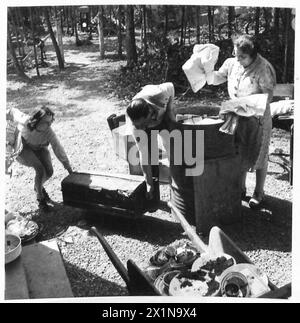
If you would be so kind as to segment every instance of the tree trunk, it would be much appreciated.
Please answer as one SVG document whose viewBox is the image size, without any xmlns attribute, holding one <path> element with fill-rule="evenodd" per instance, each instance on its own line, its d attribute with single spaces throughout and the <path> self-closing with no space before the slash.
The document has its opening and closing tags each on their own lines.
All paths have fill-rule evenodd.
<svg viewBox="0 0 300 323">
<path fill-rule="evenodd" d="M 34 53 L 35 63 L 37 75 L 39 78 L 40 76 L 38 65 L 38 61 L 36 47 L 35 42 L 34 27 L 33 18 L 32 7 L 29 8 L 30 12 L 31 29 L 31 34 L 33 41 L 33 49 Z"/>
<path fill-rule="evenodd" d="M 146 11 L 146 7 L 144 4 L 142 7 L 142 28 L 141 28 L 143 32 L 142 33 L 143 37 L 142 38 L 143 50 L 145 56 L 147 53 L 147 28 Z"/>
<path fill-rule="evenodd" d="M 199 45 L 200 41 L 200 6 L 197 6 L 196 9 L 196 41 Z"/>
<path fill-rule="evenodd" d="M 77 15 L 77 13 L 76 8 L 72 7 L 73 14 L 74 20 L 74 26 L 75 40 L 76 46 L 79 46 L 81 43 L 80 39 L 79 41 L 78 30 Z"/>
<path fill-rule="evenodd" d="M 18 7 L 17 6 L 16 10 L 19 27 L 20 32 L 21 36 L 22 55 L 24 58 L 26 54 L 25 52 L 24 45 L 24 44 L 26 40 L 26 39 L 24 31 L 25 30 L 23 20 L 20 12 L 20 8 Z"/>
<path fill-rule="evenodd" d="M 118 56 L 121 60 L 122 56 L 122 7 L 120 4 L 118 7 Z"/>
<path fill-rule="evenodd" d="M 168 35 L 168 25 L 169 17 L 168 13 L 169 11 L 169 7 L 166 5 L 164 8 L 165 23 L 164 26 L 164 38 L 166 39 Z"/>
<path fill-rule="evenodd" d="M 228 9 L 228 38 L 230 39 L 232 35 L 233 28 L 233 24 L 235 15 L 235 7 L 231 6 L 229 6 Z"/>
<path fill-rule="evenodd" d="M 148 7 L 148 14 L 147 16 L 148 20 L 147 18 L 148 22 L 148 31 L 149 29 L 152 33 L 153 29 L 152 12 L 152 8 L 150 4 Z"/>
<path fill-rule="evenodd" d="M 216 7 L 212 6 L 211 13 L 211 30 L 212 36 L 212 40 L 213 42 L 215 38 L 214 31 L 215 27 L 214 29 L 214 14 L 215 8 Z"/>
<path fill-rule="evenodd" d="M 45 7 L 44 11 L 45 13 L 45 17 L 49 34 L 50 34 L 51 39 L 55 50 L 58 61 L 59 67 L 60 70 L 64 69 L 64 63 L 61 55 L 60 50 L 55 37 L 51 24 L 49 14 L 49 7 Z"/>
<path fill-rule="evenodd" d="M 291 9 L 287 8 L 285 8 L 285 17 L 284 36 L 284 57 L 283 72 L 282 79 L 283 83 L 287 83 L 288 65 L 289 61 L 288 57 L 289 49 L 289 34 L 291 23 Z"/>
<path fill-rule="evenodd" d="M 258 7 L 256 7 L 255 16 L 255 36 L 257 37 L 259 35 L 259 31 L 260 25 L 259 26 L 260 20 L 259 22 L 260 16 L 260 8 Z"/>
<path fill-rule="evenodd" d="M 61 13 L 55 18 L 56 26 L 56 32 L 58 41 L 58 45 L 60 50 L 61 57 L 64 63 L 64 52 L 63 45 L 62 32 L 63 34 L 61 27 L 61 16 L 60 18 Z"/>
<path fill-rule="evenodd" d="M 64 20 L 63 22 L 64 18 L 63 20 L 64 14 L 64 10 L 62 7 L 59 11 L 60 23 L 61 35 L 65 34 L 64 33 L 64 29 L 63 24 Z"/>
<path fill-rule="evenodd" d="M 75 23 L 74 10 L 72 6 L 69 9 L 69 11 L 71 19 L 71 36 L 73 36 L 75 32 Z"/>
<path fill-rule="evenodd" d="M 266 32 L 268 32 L 270 30 L 271 22 L 271 11 L 270 13 L 271 8 L 265 8 L 264 6 L 263 10 L 265 22 L 264 27 Z"/>
<path fill-rule="evenodd" d="M 185 28 L 185 6 L 182 6 L 181 17 L 181 33 L 180 42 L 180 46 L 183 46 L 185 43 L 185 32 L 184 34 Z"/>
<path fill-rule="evenodd" d="M 126 45 L 127 65 L 129 66 L 137 62 L 137 56 L 135 38 L 134 14 L 134 6 L 132 5 L 126 5 L 125 13 L 126 27 Z"/>
<path fill-rule="evenodd" d="M 14 48 L 12 43 L 11 34 L 11 30 L 8 22 L 8 28 L 7 26 L 8 31 L 7 32 L 8 38 L 8 42 L 10 53 L 12 57 L 14 66 L 17 73 L 24 81 L 28 81 L 30 80 L 26 74 L 25 75 L 24 71 L 20 65 L 16 56 Z"/>
<path fill-rule="evenodd" d="M 69 7 L 67 6 L 64 7 L 65 17 L 67 28 L 66 32 L 67 34 L 68 36 L 69 34 L 69 28 L 70 30 L 69 25 Z"/>
<path fill-rule="evenodd" d="M 105 55 L 104 35 L 103 12 L 103 7 L 101 6 L 98 7 L 97 20 L 97 27 L 98 31 L 99 47 L 100 59 L 104 59 Z"/>
<path fill-rule="evenodd" d="M 275 8 L 274 13 L 274 35 L 278 41 L 279 38 L 279 24 L 280 10 L 279 8 Z"/>
<path fill-rule="evenodd" d="M 211 8 L 209 5 L 207 9 L 208 11 L 208 26 L 209 38 L 209 42 L 212 42 L 212 19 Z"/>
<path fill-rule="evenodd" d="M 12 25 L 14 33 L 16 37 L 16 41 L 18 46 L 18 50 L 19 56 L 23 57 L 22 52 L 22 48 L 20 39 L 19 35 L 19 31 L 17 25 L 18 27 L 18 21 L 16 13 L 16 9 L 18 8 L 11 8 L 10 12 L 9 10 Z"/>
</svg>

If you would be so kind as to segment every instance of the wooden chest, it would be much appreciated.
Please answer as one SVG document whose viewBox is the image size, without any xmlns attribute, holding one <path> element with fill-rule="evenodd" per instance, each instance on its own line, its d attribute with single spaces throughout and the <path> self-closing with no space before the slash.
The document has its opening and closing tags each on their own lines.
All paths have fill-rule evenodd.
<svg viewBox="0 0 300 323">
<path fill-rule="evenodd" d="M 138 215 L 156 206 L 159 201 L 159 187 L 157 182 L 156 186 L 156 191 L 154 199 L 150 201 L 145 198 L 146 186 L 143 176 L 116 175 L 101 173 L 95 174 L 74 172 L 63 179 L 61 186 L 64 204 L 76 207 L 91 209 L 101 209 L 101 210 L 111 214 L 130 215 Z"/>
</svg>

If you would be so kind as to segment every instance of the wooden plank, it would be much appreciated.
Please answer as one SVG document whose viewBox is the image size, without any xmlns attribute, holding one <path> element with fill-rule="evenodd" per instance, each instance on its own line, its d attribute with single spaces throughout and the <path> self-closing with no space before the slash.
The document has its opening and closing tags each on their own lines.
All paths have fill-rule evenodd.
<svg viewBox="0 0 300 323">
<path fill-rule="evenodd" d="M 50 240 L 32 244 L 23 247 L 22 252 L 22 259 L 26 274 L 29 294 L 29 298 L 35 299 L 42 298 L 66 298 L 73 297 L 72 290 L 64 266 L 56 240 Z"/>
<path fill-rule="evenodd" d="M 27 283 L 26 276 L 24 268 L 22 261 L 23 256 L 22 255 L 10 263 L 5 265 L 5 300 L 24 299 L 29 299 L 29 295 Z"/>
</svg>

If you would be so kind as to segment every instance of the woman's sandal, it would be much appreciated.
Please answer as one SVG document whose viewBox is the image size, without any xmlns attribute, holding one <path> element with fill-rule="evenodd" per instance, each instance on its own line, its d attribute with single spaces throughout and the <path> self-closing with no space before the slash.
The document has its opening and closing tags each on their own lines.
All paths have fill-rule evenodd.
<svg viewBox="0 0 300 323">
<path fill-rule="evenodd" d="M 257 209 L 261 204 L 264 200 L 264 193 L 258 192 L 254 192 L 254 193 L 252 197 L 249 202 L 249 207 L 253 209 Z"/>
</svg>

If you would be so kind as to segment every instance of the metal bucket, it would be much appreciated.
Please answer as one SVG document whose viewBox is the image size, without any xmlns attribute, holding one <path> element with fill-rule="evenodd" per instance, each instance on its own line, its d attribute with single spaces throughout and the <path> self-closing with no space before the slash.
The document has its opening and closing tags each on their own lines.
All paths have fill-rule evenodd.
<svg viewBox="0 0 300 323">
<path fill-rule="evenodd" d="M 192 140 L 188 143 L 192 146 L 192 153 L 195 157 L 196 147 L 196 130 L 204 130 L 204 160 L 216 159 L 228 156 L 232 156 L 236 154 L 236 150 L 233 136 L 225 134 L 219 131 L 219 128 L 223 125 L 224 121 L 222 120 L 216 120 L 216 122 L 209 124 L 205 123 L 193 124 L 185 124 L 182 122 L 172 122 L 169 130 L 178 129 L 182 134 L 182 139 L 184 135 L 185 130 L 191 130 L 192 135 L 191 136 Z M 171 191 L 171 203 L 177 208 L 190 224 L 195 225 L 195 212 L 194 193 L 193 176 L 186 176 L 186 170 L 195 166 L 195 165 L 188 166 L 184 161 L 184 156 L 182 156 L 183 165 L 175 165 L 174 154 L 175 144 L 171 142 L 170 149 L 170 175 L 171 181 L 170 185 Z M 184 139 L 182 140 L 182 151 L 184 154 Z"/>
</svg>

